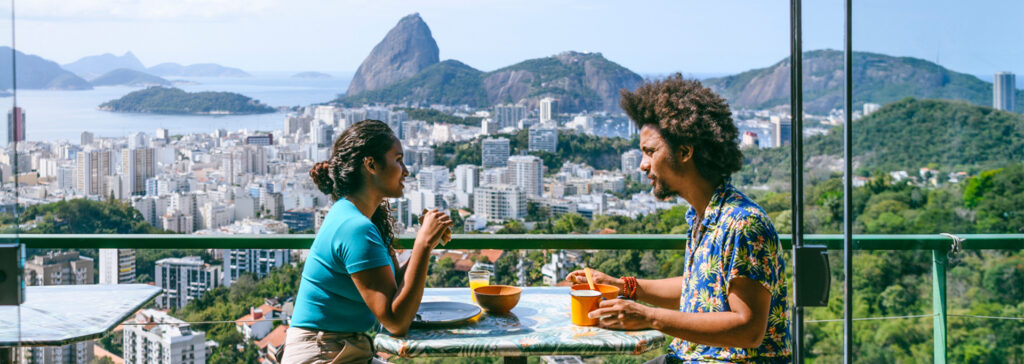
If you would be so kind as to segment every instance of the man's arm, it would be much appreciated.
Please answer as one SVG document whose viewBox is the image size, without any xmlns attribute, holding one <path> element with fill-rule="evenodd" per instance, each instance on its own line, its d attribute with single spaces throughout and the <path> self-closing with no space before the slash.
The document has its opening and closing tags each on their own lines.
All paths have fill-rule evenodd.
<svg viewBox="0 0 1024 364">
<path fill-rule="evenodd" d="M 670 309 L 678 310 L 680 306 L 680 302 L 682 277 L 675 277 L 657 280 L 637 279 L 637 300 L 649 303 L 658 307 Z M 621 291 L 624 287 L 624 281 L 620 278 L 615 278 L 596 270 L 592 270 L 592 276 L 596 283 L 612 285 L 618 287 Z M 585 275 L 583 270 L 577 270 L 569 274 L 566 279 L 576 283 L 586 283 Z"/>
<path fill-rule="evenodd" d="M 672 309 L 649 307 L 635 302 L 624 300 L 601 301 L 600 308 L 590 313 L 590 317 L 604 317 L 599 321 L 600 327 L 631 330 L 652 328 L 672 336 L 696 343 L 709 346 L 750 348 L 759 347 L 766 331 L 771 299 L 771 293 L 757 281 L 743 277 L 737 277 L 730 281 L 728 300 L 731 311 L 707 313 L 687 313 Z"/>
</svg>

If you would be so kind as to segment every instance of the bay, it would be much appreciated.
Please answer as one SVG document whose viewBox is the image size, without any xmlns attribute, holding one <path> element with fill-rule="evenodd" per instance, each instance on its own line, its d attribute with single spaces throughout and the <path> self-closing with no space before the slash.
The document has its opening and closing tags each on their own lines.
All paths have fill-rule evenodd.
<svg viewBox="0 0 1024 364">
<path fill-rule="evenodd" d="M 29 141 L 53 141 L 62 139 L 77 143 L 83 131 L 93 132 L 96 137 L 123 137 L 135 132 L 144 132 L 152 136 L 157 128 L 167 128 L 171 134 L 206 133 L 221 129 L 232 131 L 243 129 L 256 130 L 278 130 L 282 128 L 285 116 L 283 112 L 255 115 L 166 115 L 99 111 L 98 105 L 142 88 L 122 86 L 110 86 L 81 91 L 53 90 L 17 90 L 17 104 L 25 111 L 26 137 Z M 296 72 L 255 72 L 253 77 L 237 78 L 200 78 L 166 77 L 170 80 L 185 80 L 196 84 L 177 84 L 173 86 L 189 92 L 206 91 L 225 91 L 237 93 L 256 99 L 271 106 L 303 106 L 330 101 L 347 89 L 352 73 L 338 73 L 329 79 L 307 79 L 289 77 Z M 14 99 L 9 97 L 0 99 L 0 109 L 9 110 Z M 7 128 L 0 128 L 0 141 L 7 142 Z"/>
</svg>

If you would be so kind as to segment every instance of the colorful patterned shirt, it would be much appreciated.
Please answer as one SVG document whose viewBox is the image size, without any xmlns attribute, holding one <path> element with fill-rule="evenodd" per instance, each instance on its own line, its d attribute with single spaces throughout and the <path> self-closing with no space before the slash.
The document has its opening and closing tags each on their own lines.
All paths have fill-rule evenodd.
<svg viewBox="0 0 1024 364">
<path fill-rule="evenodd" d="M 699 313 L 729 311 L 728 293 L 730 279 L 745 277 L 761 283 L 771 294 L 769 316 L 765 335 L 760 346 L 755 348 L 710 347 L 675 338 L 668 349 L 679 359 L 686 362 L 726 362 L 759 363 L 789 362 L 791 358 L 789 320 L 789 308 L 783 251 L 773 224 L 762 209 L 734 187 L 727 180 L 714 191 L 698 230 L 698 238 L 688 240 L 685 254 L 686 264 L 682 279 L 680 312 Z M 686 217 L 693 233 L 696 214 L 692 206 Z"/>
</svg>

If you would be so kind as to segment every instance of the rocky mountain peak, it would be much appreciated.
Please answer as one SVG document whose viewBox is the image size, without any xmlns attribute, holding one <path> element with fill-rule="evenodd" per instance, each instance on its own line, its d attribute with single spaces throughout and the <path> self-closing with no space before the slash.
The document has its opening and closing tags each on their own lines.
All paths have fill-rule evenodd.
<svg viewBox="0 0 1024 364">
<path fill-rule="evenodd" d="M 401 19 L 373 49 L 357 70 L 351 82 L 346 95 L 353 95 L 366 91 L 376 90 L 411 77 L 426 68 L 439 62 L 439 49 L 433 37 L 429 28 L 418 13 L 413 13 Z"/>
</svg>

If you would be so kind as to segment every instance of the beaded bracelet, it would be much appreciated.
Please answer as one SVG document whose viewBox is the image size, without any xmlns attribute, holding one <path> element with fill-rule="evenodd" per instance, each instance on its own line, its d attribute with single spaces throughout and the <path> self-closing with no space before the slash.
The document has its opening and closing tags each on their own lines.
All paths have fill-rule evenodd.
<svg viewBox="0 0 1024 364">
<path fill-rule="evenodd" d="M 635 277 L 622 277 L 624 284 L 623 291 L 623 295 L 628 299 L 632 300 L 636 300 L 637 293 L 638 289 L 638 285 L 637 281 Z"/>
</svg>

